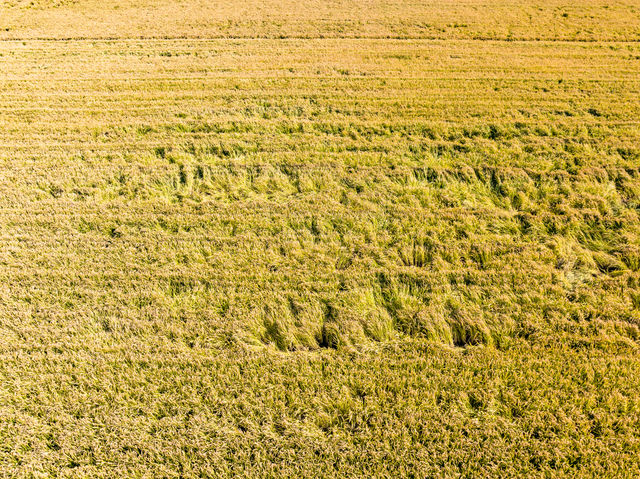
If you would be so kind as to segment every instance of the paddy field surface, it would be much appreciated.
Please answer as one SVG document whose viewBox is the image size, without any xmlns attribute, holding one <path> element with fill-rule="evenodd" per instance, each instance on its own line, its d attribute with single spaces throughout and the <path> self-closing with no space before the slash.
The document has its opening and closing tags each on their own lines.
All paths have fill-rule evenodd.
<svg viewBox="0 0 640 479">
<path fill-rule="evenodd" d="M 640 467 L 640 5 L 631 1 L 523 2 L 478 0 L 430 2 L 161 1 L 0 1 L 0 476 L 20 477 L 639 477 Z"/>
</svg>

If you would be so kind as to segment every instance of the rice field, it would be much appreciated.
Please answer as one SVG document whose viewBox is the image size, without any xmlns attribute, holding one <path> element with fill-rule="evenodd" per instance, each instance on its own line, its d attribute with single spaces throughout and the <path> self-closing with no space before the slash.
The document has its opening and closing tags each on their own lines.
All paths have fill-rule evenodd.
<svg viewBox="0 0 640 479">
<path fill-rule="evenodd" d="M 196 1 L 34 1 L 0 1 L 0 475 L 7 477 L 634 477 L 640 476 L 640 7 L 636 2 L 552 1 L 542 5 L 505 1 L 382 2 Z"/>
</svg>

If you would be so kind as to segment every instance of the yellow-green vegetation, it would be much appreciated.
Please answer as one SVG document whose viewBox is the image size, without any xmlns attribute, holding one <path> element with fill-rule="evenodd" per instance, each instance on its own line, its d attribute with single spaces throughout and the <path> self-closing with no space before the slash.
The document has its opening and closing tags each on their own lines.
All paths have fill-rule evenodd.
<svg viewBox="0 0 640 479">
<path fill-rule="evenodd" d="M 523 2 L 515 0 L 440 0 L 436 1 L 410 0 L 249 0 L 111 0 L 107 2 L 98 0 L 0 0 L 0 38 L 22 39 L 27 38 L 192 38 L 196 37 L 247 38 L 411 38 L 434 39 L 623 41 L 640 41 L 640 6 L 636 0 L 547 0 L 535 2 Z"/>
<path fill-rule="evenodd" d="M 0 472 L 10 477 L 639 477 L 640 469 L 640 42 L 640 8 L 636 2 L 552 1 L 538 5 L 504 1 L 383 2 L 197 1 L 36 1 L 0 1 Z"/>
</svg>

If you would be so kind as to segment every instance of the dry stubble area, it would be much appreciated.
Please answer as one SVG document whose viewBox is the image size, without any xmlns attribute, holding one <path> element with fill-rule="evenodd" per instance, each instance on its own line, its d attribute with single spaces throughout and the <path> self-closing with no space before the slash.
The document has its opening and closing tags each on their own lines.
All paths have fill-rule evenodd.
<svg viewBox="0 0 640 479">
<path fill-rule="evenodd" d="M 632 2 L 547 2 L 540 6 L 501 2 L 331 2 L 302 5 L 294 16 L 288 3 L 114 2 L 107 6 L 86 0 L 75 2 L 0 2 L 0 422 L 0 472 L 6 477 L 594 477 L 637 477 L 640 473 L 640 218 L 640 56 L 638 7 Z"/>
</svg>

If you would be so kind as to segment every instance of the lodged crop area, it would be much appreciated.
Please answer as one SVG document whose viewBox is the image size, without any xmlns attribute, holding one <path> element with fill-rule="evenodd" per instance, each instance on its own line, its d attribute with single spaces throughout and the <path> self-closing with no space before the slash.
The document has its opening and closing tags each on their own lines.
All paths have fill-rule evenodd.
<svg viewBox="0 0 640 479">
<path fill-rule="evenodd" d="M 638 477 L 640 469 L 640 9 L 632 2 L 549 2 L 542 6 L 482 0 L 424 5 L 418 2 L 306 2 L 297 10 L 286 1 L 225 3 L 120 0 L 103 6 L 91 0 L 0 2 L 0 472 L 10 477 Z"/>
</svg>

